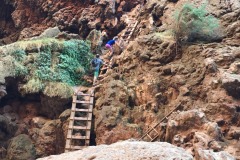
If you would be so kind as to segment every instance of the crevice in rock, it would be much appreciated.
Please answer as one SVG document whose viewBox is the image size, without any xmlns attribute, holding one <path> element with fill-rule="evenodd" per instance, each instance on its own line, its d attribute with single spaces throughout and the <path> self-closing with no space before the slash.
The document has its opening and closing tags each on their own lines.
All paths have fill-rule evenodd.
<svg viewBox="0 0 240 160">
<path fill-rule="evenodd" d="M 6 37 L 4 36 L 8 35 L 8 31 L 6 29 L 8 24 L 13 25 L 13 23 L 11 15 L 13 13 L 14 9 L 13 5 L 9 2 L 5 0 L 0 0 L 0 5 L 1 3 L 0 8 L 0 39 Z"/>
<path fill-rule="evenodd" d="M 236 112 L 240 112 L 240 106 L 236 106 Z"/>
<path fill-rule="evenodd" d="M 0 0 L 0 5 L 1 3 L 0 10 L 0 20 L 4 20 L 7 21 L 11 20 L 11 15 L 14 10 L 14 8 L 11 3 L 5 0 Z"/>
<path fill-rule="evenodd" d="M 94 128 L 95 124 L 95 117 L 93 114 L 92 121 L 92 123 L 91 127 L 92 125 L 90 136 L 90 146 L 96 146 L 96 133 Z"/>
<path fill-rule="evenodd" d="M 0 107 L 2 107 L 7 104 L 8 104 L 8 101 L 12 101 L 14 99 L 20 98 L 20 93 L 18 91 L 18 87 L 17 80 L 14 78 L 6 78 L 6 87 L 7 95 L 1 99 Z"/>
</svg>

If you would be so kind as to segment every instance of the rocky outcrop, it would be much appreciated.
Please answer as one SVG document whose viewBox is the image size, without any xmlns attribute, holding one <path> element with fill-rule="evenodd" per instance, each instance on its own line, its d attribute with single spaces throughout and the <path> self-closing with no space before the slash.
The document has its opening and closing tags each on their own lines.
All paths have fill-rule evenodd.
<svg viewBox="0 0 240 160">
<path fill-rule="evenodd" d="M 52 27 L 54 28 L 49 28 L 47 29 L 42 33 L 38 36 L 31 38 L 31 40 L 34 39 L 41 39 L 48 38 L 52 38 L 56 37 L 61 33 L 58 27 Z"/>
<path fill-rule="evenodd" d="M 110 36 L 116 35 L 119 29 L 123 29 L 125 24 L 122 21 L 120 24 L 120 18 L 123 13 L 129 11 L 133 8 L 138 4 L 141 3 L 140 0 L 135 1 L 127 0 L 120 0 L 115 2 L 115 5 L 106 0 L 102 0 L 95 3 L 93 0 L 77 1 L 71 0 L 67 2 L 63 0 L 59 1 L 48 1 L 42 0 L 38 1 L 34 0 L 23 1 L 23 0 L 18 1 L 16 0 L 10 2 L 3 0 L 3 8 L 0 13 L 0 39 L 2 44 L 7 44 L 15 41 L 19 39 L 20 40 L 40 35 L 44 30 L 48 28 L 57 26 L 61 31 L 68 31 L 72 33 L 78 33 L 82 37 L 86 38 L 90 31 L 96 27 L 108 30 Z"/>
<path fill-rule="evenodd" d="M 94 159 L 99 160 L 97 159 L 112 160 L 123 159 L 127 160 L 134 159 L 142 160 L 151 159 L 167 160 L 172 159 L 176 159 L 193 160 L 193 157 L 183 149 L 179 147 L 174 146 L 168 143 L 162 142 L 155 142 L 153 143 L 147 142 L 125 141 L 121 142 L 115 143 L 111 145 L 102 145 L 89 147 L 80 151 L 78 151 L 67 153 L 61 154 L 63 155 L 52 156 L 44 158 L 40 158 L 37 160 L 60 160 L 69 159 L 73 160 Z"/>
<path fill-rule="evenodd" d="M 131 40 L 124 51 L 113 55 L 113 68 L 108 70 L 95 88 L 94 129 L 97 145 L 108 144 L 131 138 L 139 138 L 152 126 L 157 123 L 174 108 L 178 106 L 178 110 L 169 119 L 160 124 L 157 130 L 160 134 L 158 140 L 170 142 L 176 146 L 184 147 L 195 159 L 222 159 L 235 159 L 230 155 L 240 158 L 239 143 L 240 110 L 239 95 L 239 75 L 240 71 L 239 64 L 240 51 L 239 38 L 239 13 L 240 3 L 236 0 L 231 1 L 231 6 L 227 1 L 213 0 L 208 4 L 209 13 L 220 19 L 222 27 L 214 33 L 221 38 L 218 42 L 208 43 L 182 44 L 181 48 L 177 48 L 171 29 L 173 25 L 172 13 L 186 2 L 182 0 L 175 1 L 165 0 L 159 1 L 153 0 L 147 2 L 140 14 L 139 22 Z M 8 21 L 6 25 L 0 22 L 2 27 L 15 25 L 16 33 L 20 33 L 19 39 L 23 39 L 38 35 L 45 29 L 57 25 L 59 29 L 77 33 L 83 38 L 88 37 L 93 42 L 92 50 L 99 49 L 100 33 L 95 30 L 88 34 L 92 29 L 107 30 L 109 38 L 124 33 L 121 32 L 129 21 L 130 13 L 122 15 L 137 5 L 140 1 L 121 0 L 116 2 L 115 12 L 106 0 L 94 1 L 57 1 L 38 1 L 34 3 L 27 1 L 18 1 L 15 5 L 15 9 L 10 9 L 13 13 L 12 21 Z M 26 116 L 22 118 L 24 123 L 20 124 L 16 134 L 24 133 L 29 134 L 36 146 L 37 156 L 45 156 L 49 154 L 56 154 L 62 151 L 65 143 L 54 136 L 63 138 L 66 134 L 68 110 L 60 116 L 60 120 L 35 120 L 41 116 L 36 114 L 30 118 Z M 55 118 L 69 106 L 70 99 L 56 97 L 52 99 L 45 95 L 38 96 L 26 95 L 25 100 L 33 99 L 37 101 L 36 109 L 50 118 Z M 14 73 L 9 72 L 8 66 L 12 65 L 10 57 L 5 56 L 4 63 L 0 60 L 0 83 L 5 84 L 5 77 L 14 77 Z M 8 36 L 2 43 L 12 42 L 11 36 L 13 31 L 9 29 L 8 33 L 0 33 L 3 37 Z M 38 51 L 38 45 L 27 46 L 29 53 Z M 13 92 L 9 92 L 12 86 L 19 88 L 14 85 L 7 85 L 8 96 L 19 97 Z M 77 35 L 69 36 L 65 31 L 57 37 L 69 39 Z M 22 9 L 28 5 L 32 8 L 37 7 L 35 11 Z M 9 48 L 5 46 L 0 54 L 5 54 Z M 53 52 L 54 57 L 58 56 L 62 51 Z M 29 59 L 30 63 L 35 58 L 33 53 Z M 132 14 L 136 16 L 138 12 L 136 7 Z M 5 95 L 4 103 L 10 104 Z M 61 143 L 58 148 L 54 148 L 57 142 Z M 1 152 L 5 155 L 6 150 L 4 146 Z M 8 3 L 8 7 L 13 6 L 12 2 Z M 194 1 L 199 6 L 201 1 Z M 31 128 L 29 133 L 25 128 Z M 90 159 L 96 158 L 94 154 Z M 10 13 L 6 17 L 11 18 Z M 48 90 L 54 90 L 54 86 Z M 25 109 L 21 112 L 30 110 Z M 36 24 L 31 26 L 32 22 Z"/>
<path fill-rule="evenodd" d="M 236 158 L 235 158 L 226 152 L 218 152 L 218 153 L 208 150 L 200 150 L 199 152 L 198 150 L 198 154 L 195 157 L 195 159 L 200 160 L 212 159 L 225 160 L 236 160 Z"/>
<path fill-rule="evenodd" d="M 47 121 L 41 128 L 33 128 L 32 133 L 32 137 L 35 142 L 36 149 L 36 153 L 37 157 L 43 157 L 49 155 L 51 155 L 64 152 L 62 151 L 65 149 L 63 148 L 65 140 L 61 126 L 60 120 L 55 120 L 51 121 Z"/>
<path fill-rule="evenodd" d="M 8 159 L 11 160 L 18 160 L 35 159 L 36 157 L 36 152 L 33 144 L 31 140 L 27 135 L 22 134 L 15 137 L 13 138 L 10 143 L 8 147 L 7 156 Z"/>
<path fill-rule="evenodd" d="M 145 10 L 142 14 L 145 20 L 142 20 L 137 27 L 139 36 L 132 42 L 128 46 L 119 56 L 115 56 L 115 68 L 105 74 L 105 78 L 101 80 L 101 84 L 96 89 L 96 107 L 94 112 L 96 119 L 96 130 L 97 144 L 105 143 L 110 144 L 109 140 L 115 141 L 114 137 L 119 137 L 115 134 L 109 134 L 124 127 L 124 132 L 128 132 L 131 135 L 138 137 L 151 126 L 155 124 L 165 115 L 177 106 L 179 111 L 170 118 L 167 123 L 161 123 L 159 131 L 161 134 L 160 139 L 168 141 L 176 145 L 184 147 L 194 155 L 197 155 L 200 150 L 212 149 L 215 151 L 227 151 L 237 157 L 239 154 L 239 149 L 233 149 L 235 145 L 235 141 L 229 142 L 230 149 L 224 146 L 226 135 L 232 135 L 229 137 L 234 137 L 232 131 L 228 130 L 230 126 L 239 126 L 239 106 L 237 89 L 239 88 L 237 75 L 239 72 L 238 62 L 239 52 L 239 44 L 237 44 L 235 38 L 226 38 L 220 43 L 213 43 L 198 45 L 186 45 L 181 52 L 176 52 L 175 43 L 171 36 L 168 32 L 155 33 L 154 30 L 166 30 L 166 24 L 171 23 L 168 15 L 173 8 L 182 5 L 183 1 L 172 3 L 151 1 L 147 4 L 147 8 L 161 7 L 165 8 L 164 14 L 155 11 L 152 15 L 146 15 L 150 13 Z M 162 22 L 161 27 L 154 28 L 152 24 Z M 137 133 L 132 134 L 133 125 Z M 235 8 L 233 16 L 239 10 Z M 232 2 L 238 6 L 238 1 Z M 156 19 L 157 15 L 162 18 Z M 218 17 L 224 21 L 222 16 Z M 123 139 L 128 137 L 126 136 L 120 138 Z M 153 32 L 145 36 L 144 34 Z M 218 6 L 211 5 L 214 8 Z M 236 22 L 228 22 L 233 24 Z M 236 132 L 235 136 L 238 137 Z"/>
<path fill-rule="evenodd" d="M 16 132 L 18 127 L 17 128 L 17 124 L 13 121 L 10 120 L 12 119 L 8 119 L 10 118 L 5 116 L 7 115 L 0 115 L 0 141 L 5 141 L 7 139 L 12 138 L 10 137 L 14 136 L 15 132 Z"/>
<path fill-rule="evenodd" d="M 1 153 L 2 159 L 6 158 L 6 152 L 8 152 L 7 157 L 13 159 L 22 159 L 15 153 L 22 152 L 26 152 L 26 155 L 24 155 L 23 159 L 34 159 L 37 157 L 41 157 L 49 155 L 54 154 L 62 153 L 63 151 L 65 141 L 64 135 L 64 131 L 61 126 L 66 123 L 68 119 L 62 119 L 62 121 L 58 120 L 51 120 L 45 117 L 42 117 L 38 111 L 39 109 L 40 103 L 32 102 L 24 103 L 13 101 L 11 105 L 7 105 L 0 109 L 0 119 L 2 119 L 0 130 Z M 9 139 L 13 137 L 14 138 L 9 143 Z M 16 146 L 19 145 L 27 145 L 27 147 L 21 146 Z"/>
</svg>

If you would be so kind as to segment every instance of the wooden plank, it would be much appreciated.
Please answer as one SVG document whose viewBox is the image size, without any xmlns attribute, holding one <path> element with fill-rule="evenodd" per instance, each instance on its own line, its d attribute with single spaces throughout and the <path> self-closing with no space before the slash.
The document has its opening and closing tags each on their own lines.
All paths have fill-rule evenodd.
<svg viewBox="0 0 240 160">
<path fill-rule="evenodd" d="M 90 96 L 90 94 L 81 93 L 77 93 L 78 96 Z"/>
<path fill-rule="evenodd" d="M 71 120 L 70 119 L 69 123 L 67 136 L 70 137 L 71 137 L 72 133 L 73 130 L 71 129 L 73 126 L 74 122 Z M 71 142 L 72 141 L 69 141 L 69 146 Z M 66 144 L 67 146 L 67 141 Z"/>
<path fill-rule="evenodd" d="M 94 97 L 90 97 L 90 103 L 89 110 L 93 110 Z"/>
<path fill-rule="evenodd" d="M 89 146 L 90 142 L 90 139 L 86 139 L 85 141 L 85 145 L 88 146 Z M 89 130 L 87 131 L 86 132 L 86 136 L 90 137 L 90 130 Z"/>
<path fill-rule="evenodd" d="M 68 129 L 67 137 L 71 137 L 72 135 L 72 129 Z"/>
<path fill-rule="evenodd" d="M 72 110 L 76 109 L 76 103 L 72 103 Z"/>
<path fill-rule="evenodd" d="M 154 128 L 153 127 L 153 131 L 154 131 L 158 134 L 159 134 L 157 130 Z"/>
<path fill-rule="evenodd" d="M 73 95 L 72 97 L 74 99 L 72 100 L 77 99 L 77 95 Z"/>
<path fill-rule="evenodd" d="M 77 136 L 73 135 L 72 134 L 71 139 L 81 139 L 79 140 L 86 139 L 90 139 L 90 137 L 88 136 Z M 70 139 L 69 137 L 68 139 Z"/>
<path fill-rule="evenodd" d="M 149 133 L 154 129 L 164 120 L 170 115 L 172 114 L 172 112 L 176 110 L 180 105 L 179 103 L 177 106 L 164 117 L 159 121 L 161 122 L 159 122 L 152 127 L 151 129 L 147 130 L 147 132 L 138 140 L 144 140 L 142 139 L 148 135 L 148 133 Z"/>
<path fill-rule="evenodd" d="M 70 116 L 70 120 L 74 118 L 75 116 L 75 112 L 71 112 Z"/>
<path fill-rule="evenodd" d="M 88 119 L 91 119 L 92 121 L 92 113 L 89 113 Z"/>
<path fill-rule="evenodd" d="M 76 100 L 75 103 L 86 104 L 92 104 L 88 101 L 84 101 Z"/>
<path fill-rule="evenodd" d="M 129 23 L 127 27 L 131 27 L 131 28 L 135 26 L 136 20 L 132 21 L 134 22 Z"/>
<path fill-rule="evenodd" d="M 65 148 L 70 148 L 71 142 L 71 140 L 69 139 L 65 141 L 67 142 L 66 143 Z"/>
<path fill-rule="evenodd" d="M 88 146 L 90 143 L 90 139 L 86 139 L 85 141 L 85 145 Z M 89 137 L 90 137 L 91 130 L 87 130 L 86 132 L 86 136 Z M 91 121 L 88 121 L 88 122 L 87 126 L 91 128 Z"/>
<path fill-rule="evenodd" d="M 152 141 L 152 137 L 148 134 L 147 135 Z"/>
<path fill-rule="evenodd" d="M 91 95 L 94 97 L 95 92 L 95 88 L 94 87 L 91 91 Z"/>
<path fill-rule="evenodd" d="M 92 117 L 90 116 L 86 117 L 75 117 L 71 120 L 79 121 L 83 121 L 81 120 L 87 121 L 91 121 L 92 119 Z"/>
<path fill-rule="evenodd" d="M 90 112 L 91 114 L 92 111 L 88 109 L 80 109 L 76 108 L 75 111 L 71 110 L 73 111 L 71 112 L 75 112 L 76 111 L 77 112 Z"/>
<path fill-rule="evenodd" d="M 92 128 L 88 126 L 86 126 L 88 127 L 84 126 L 73 126 L 72 129 L 77 130 L 90 130 Z"/>
<path fill-rule="evenodd" d="M 90 143 L 91 122 L 92 118 L 92 114 L 94 98 L 94 87 L 89 94 L 81 93 L 77 93 L 77 95 L 74 95 L 73 98 L 72 106 L 69 124 L 66 142 L 65 148 L 65 152 L 68 152 L 72 150 L 77 150 L 85 148 L 86 145 L 89 145 Z M 71 141 L 73 140 L 85 140 L 85 146 L 76 146 L 71 145 Z M 73 135 L 72 136 L 73 130 L 84 130 L 86 131 L 86 135 L 85 136 Z M 74 121 L 78 121 L 79 120 L 87 120 L 87 122 L 86 126 L 74 126 Z M 78 103 L 83 104 L 89 104 L 89 109 L 86 109 L 76 108 L 76 104 Z M 87 117 L 75 117 L 75 112 L 84 112 L 88 113 Z M 88 96 L 90 97 L 89 101 L 85 100 L 86 101 L 81 100 L 77 100 L 77 96 Z"/>
<path fill-rule="evenodd" d="M 151 142 L 153 142 L 159 135 L 160 134 L 157 135 L 153 138 L 152 138 Z"/>
</svg>

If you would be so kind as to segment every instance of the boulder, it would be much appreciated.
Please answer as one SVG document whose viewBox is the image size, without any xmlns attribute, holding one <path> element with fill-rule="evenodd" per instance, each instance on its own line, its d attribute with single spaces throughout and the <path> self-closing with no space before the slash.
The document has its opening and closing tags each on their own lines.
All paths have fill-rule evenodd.
<svg viewBox="0 0 240 160">
<path fill-rule="evenodd" d="M 27 135 L 23 134 L 13 138 L 10 143 L 8 147 L 7 154 L 7 156 L 8 160 L 32 160 L 36 158 L 36 152 L 33 144 L 31 140 Z"/>
<path fill-rule="evenodd" d="M 17 130 L 18 127 L 17 127 L 16 123 L 12 122 L 6 117 L 2 115 L 0 115 L 0 141 L 3 140 L 5 140 L 13 136 Z"/>
<path fill-rule="evenodd" d="M 204 150 L 200 149 L 196 152 L 195 159 L 198 160 L 236 160 L 236 158 L 235 158 L 231 155 L 228 153 L 224 151 L 218 152 L 214 152 L 211 150 Z"/>
<path fill-rule="evenodd" d="M 36 150 L 36 155 L 39 157 L 41 157 L 59 153 L 62 153 L 64 148 L 64 144 L 65 140 L 62 129 L 61 128 L 61 124 L 60 120 L 53 120 L 46 122 L 40 130 L 36 130 L 32 132 L 37 132 L 34 134 L 38 134 L 35 137 L 34 141 L 37 141 L 35 142 Z"/>
<path fill-rule="evenodd" d="M 229 130 L 229 132 L 228 132 L 226 137 L 228 138 L 226 139 L 234 139 L 239 140 L 240 138 L 240 127 L 231 126 Z"/>
<path fill-rule="evenodd" d="M 203 112 L 196 110 L 190 110 L 188 111 L 180 112 L 179 114 L 175 115 L 172 119 L 168 121 L 167 125 L 166 134 L 166 141 L 167 141 L 171 142 L 174 136 L 175 135 L 181 132 L 181 131 L 185 131 L 199 128 L 201 126 L 207 122 L 207 120 L 205 115 Z"/>
<path fill-rule="evenodd" d="M 133 141 L 127 140 L 129 141 L 118 142 L 111 145 L 107 145 L 91 146 L 82 150 L 74 152 L 71 152 L 59 155 L 47 157 L 45 158 L 40 158 L 37 160 L 64 160 L 68 159 L 75 160 L 83 160 L 87 159 L 102 160 L 112 160 L 127 159 L 125 160 L 135 159 L 139 160 L 158 159 L 165 160 L 176 159 L 193 160 L 193 157 L 182 148 L 178 147 L 175 146 L 165 142 L 147 142 Z"/>
<path fill-rule="evenodd" d="M 31 121 L 33 127 L 40 128 L 42 128 L 44 124 L 48 121 L 46 118 L 42 117 L 33 117 Z"/>
<path fill-rule="evenodd" d="M 68 109 L 61 113 L 60 117 L 59 115 L 59 118 L 61 121 L 62 122 L 66 121 L 70 116 L 71 112 L 71 109 Z"/>
<path fill-rule="evenodd" d="M 43 33 L 42 32 L 39 36 L 31 38 L 32 39 L 37 39 L 48 38 L 52 38 L 57 36 L 60 32 L 59 28 L 57 27 L 52 27 L 54 28 L 50 28 L 46 29 Z"/>
<path fill-rule="evenodd" d="M 223 88 L 226 90 L 229 95 L 235 98 L 240 99 L 240 75 L 236 74 L 231 74 L 226 72 L 222 72 L 224 73 L 221 73 L 221 79 Z"/>
<path fill-rule="evenodd" d="M 101 54 L 101 46 L 103 42 L 102 36 L 100 31 L 99 31 L 95 29 L 93 29 L 89 34 L 86 39 L 90 41 L 91 43 L 91 49 L 93 53 L 97 54 Z"/>
</svg>

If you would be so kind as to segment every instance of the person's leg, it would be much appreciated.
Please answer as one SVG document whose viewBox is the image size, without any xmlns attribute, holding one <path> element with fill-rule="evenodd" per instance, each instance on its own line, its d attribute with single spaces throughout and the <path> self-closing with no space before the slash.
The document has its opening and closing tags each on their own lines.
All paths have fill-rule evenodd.
<svg viewBox="0 0 240 160">
<path fill-rule="evenodd" d="M 112 45 L 110 46 L 111 56 L 113 53 L 113 46 Z"/>
<path fill-rule="evenodd" d="M 99 69 L 97 69 L 94 71 L 94 75 L 93 86 L 96 82 L 99 74 Z"/>
</svg>

